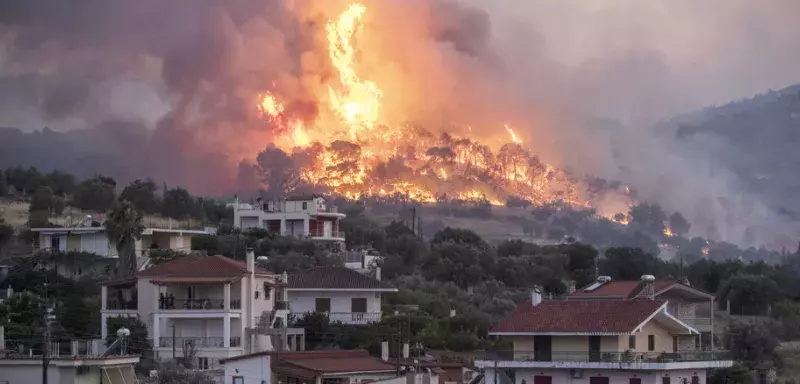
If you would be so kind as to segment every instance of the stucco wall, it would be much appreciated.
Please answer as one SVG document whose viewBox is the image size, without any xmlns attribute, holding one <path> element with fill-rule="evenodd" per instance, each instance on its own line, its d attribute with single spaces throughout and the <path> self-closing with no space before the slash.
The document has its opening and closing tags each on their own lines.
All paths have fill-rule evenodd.
<svg viewBox="0 0 800 384">
<path fill-rule="evenodd" d="M 315 311 L 316 298 L 330 298 L 331 306 L 330 312 L 335 313 L 348 313 L 352 312 L 352 298 L 367 298 L 367 313 L 377 313 L 381 311 L 381 294 L 377 292 L 359 291 L 338 292 L 334 291 L 295 291 L 291 290 L 288 292 L 291 310 L 291 312 L 300 314 Z"/>
<path fill-rule="evenodd" d="M 224 365 L 225 375 L 224 383 L 229 384 L 234 384 L 233 377 L 240 377 L 243 379 L 242 384 L 270 384 L 271 378 L 270 360 L 269 356 L 259 356 L 246 359 L 226 362 Z"/>
</svg>

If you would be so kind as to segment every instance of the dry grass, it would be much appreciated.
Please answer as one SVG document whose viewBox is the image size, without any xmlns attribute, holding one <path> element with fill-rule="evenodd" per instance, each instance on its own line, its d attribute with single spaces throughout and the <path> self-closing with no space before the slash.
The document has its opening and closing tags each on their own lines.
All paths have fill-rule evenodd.
<svg viewBox="0 0 800 384">
<path fill-rule="evenodd" d="M 26 226 L 29 216 L 29 203 L 9 200 L 5 199 L 0 199 L 0 216 L 5 222 L 18 229 Z M 91 215 L 94 221 L 104 222 L 106 213 L 86 212 L 73 207 L 66 207 L 62 215 L 49 218 L 50 222 L 62 227 L 70 227 L 78 224 L 86 218 L 87 214 Z M 202 222 L 194 220 L 175 220 L 153 215 L 146 215 L 144 219 L 144 226 L 152 228 L 172 228 L 179 229 L 202 228 Z"/>
</svg>

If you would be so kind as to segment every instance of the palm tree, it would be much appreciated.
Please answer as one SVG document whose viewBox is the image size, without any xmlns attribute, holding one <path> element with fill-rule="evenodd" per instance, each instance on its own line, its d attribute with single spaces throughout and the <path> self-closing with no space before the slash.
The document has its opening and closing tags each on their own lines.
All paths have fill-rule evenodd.
<svg viewBox="0 0 800 384">
<path fill-rule="evenodd" d="M 135 250 L 135 241 L 140 238 L 145 228 L 143 224 L 143 214 L 130 201 L 118 201 L 114 203 L 105 222 L 105 226 L 109 240 L 114 242 L 120 259 L 120 273 L 125 277 L 129 276 L 136 272 L 137 266 Z"/>
</svg>

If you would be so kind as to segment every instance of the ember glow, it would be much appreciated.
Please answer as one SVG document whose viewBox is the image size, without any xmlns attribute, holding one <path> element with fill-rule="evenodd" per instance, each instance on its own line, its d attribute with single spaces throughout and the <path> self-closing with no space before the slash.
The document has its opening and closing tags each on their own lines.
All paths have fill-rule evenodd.
<svg viewBox="0 0 800 384">
<path fill-rule="evenodd" d="M 324 34 L 327 40 L 327 61 L 336 74 L 327 77 L 325 94 L 316 94 L 314 102 L 317 113 L 312 119 L 294 112 L 288 107 L 295 101 L 281 99 L 279 90 L 264 90 L 257 102 L 259 111 L 270 124 L 274 137 L 271 143 L 287 153 L 305 152 L 311 160 L 303 165 L 299 173 L 303 181 L 350 198 L 369 196 L 391 197 L 424 202 L 432 202 L 450 199 L 482 201 L 501 206 L 510 195 L 539 204 L 556 201 L 588 207 L 590 198 L 583 195 L 581 185 L 570 175 L 543 162 L 526 147 L 516 131 L 508 124 L 500 122 L 483 130 L 497 133 L 497 138 L 482 141 L 472 138 L 473 129 L 487 123 L 466 121 L 456 124 L 452 132 L 437 134 L 411 123 L 391 124 L 383 116 L 385 94 L 378 84 L 359 72 L 360 60 L 371 53 L 358 46 L 359 36 L 369 32 L 363 25 L 370 15 L 366 5 L 354 3 L 326 23 Z M 370 56 L 370 62 L 380 61 Z"/>
</svg>

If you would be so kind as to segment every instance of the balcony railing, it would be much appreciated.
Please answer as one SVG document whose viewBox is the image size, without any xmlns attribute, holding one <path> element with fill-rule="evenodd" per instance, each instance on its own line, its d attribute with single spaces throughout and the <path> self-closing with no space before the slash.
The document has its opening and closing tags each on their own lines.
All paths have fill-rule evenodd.
<svg viewBox="0 0 800 384">
<path fill-rule="evenodd" d="M 137 310 L 138 305 L 136 301 L 132 300 L 130 301 L 108 300 L 106 303 L 106 309 L 111 310 Z"/>
<path fill-rule="evenodd" d="M 677 318 L 681 321 L 692 327 L 710 327 L 712 324 L 712 319 L 710 318 Z"/>
<path fill-rule="evenodd" d="M 174 299 L 168 298 L 160 302 L 160 309 L 167 310 L 219 310 L 224 309 L 224 299 Z M 234 303 L 236 300 L 231 300 L 231 309 L 237 309 L 240 307 L 240 303 Z M 234 304 L 236 304 L 236 308 L 234 308 Z"/>
<path fill-rule="evenodd" d="M 486 359 L 525 361 L 558 362 L 603 362 L 626 363 L 656 363 L 689 362 L 731 360 L 730 353 L 726 351 L 680 351 L 676 353 L 652 352 L 636 352 L 632 351 L 622 352 L 591 352 L 587 351 L 576 352 L 524 351 L 517 350 L 513 351 L 491 351 L 486 353 Z"/>
<path fill-rule="evenodd" d="M 336 231 L 314 230 L 308 231 L 283 231 L 280 235 L 287 237 L 314 237 L 337 238 L 345 238 L 345 233 L 342 231 Z"/>
<path fill-rule="evenodd" d="M 346 324 L 366 324 L 381 321 L 381 312 L 325 312 L 323 313 L 327 318 L 330 323 L 340 322 Z M 290 323 L 296 322 L 302 319 L 308 314 L 312 314 L 315 312 L 292 312 L 290 316 Z"/>
<path fill-rule="evenodd" d="M 289 301 L 283 300 L 277 300 L 276 298 L 274 306 L 275 311 L 276 310 L 287 310 L 291 307 Z"/>
<path fill-rule="evenodd" d="M 170 348 L 174 346 L 177 348 L 182 348 L 185 346 L 192 345 L 196 348 L 224 348 L 224 337 L 178 337 L 174 338 L 168 337 L 162 337 L 159 341 L 159 347 Z M 241 347 L 241 337 L 231 337 L 229 341 L 230 343 L 230 347 Z"/>
</svg>

